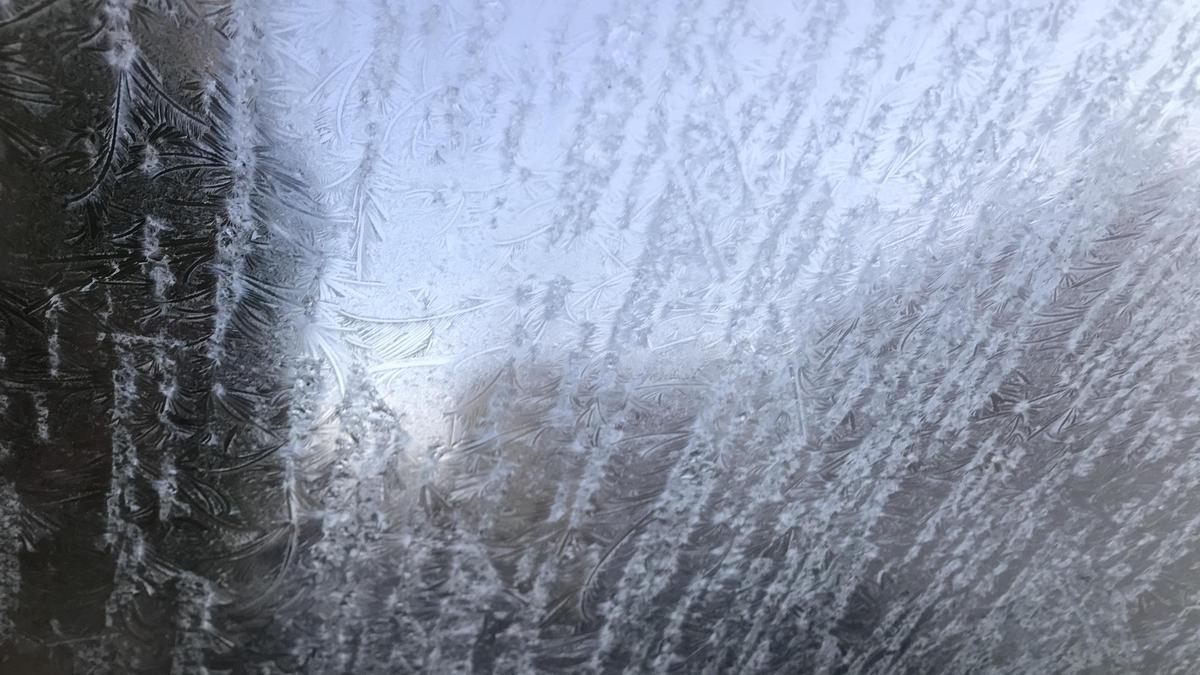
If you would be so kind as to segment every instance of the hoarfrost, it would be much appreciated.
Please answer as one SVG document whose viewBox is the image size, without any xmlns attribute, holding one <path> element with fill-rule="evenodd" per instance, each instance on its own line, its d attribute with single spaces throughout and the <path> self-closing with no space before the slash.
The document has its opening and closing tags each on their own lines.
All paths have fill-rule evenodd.
<svg viewBox="0 0 1200 675">
<path fill-rule="evenodd" d="M 16 672 L 1184 672 L 1200 668 L 1200 501 L 1198 339 L 1197 187 L 1200 13 L 1190 2 L 892 2 L 723 0 L 542 2 L 345 0 L 11 0 L 0 4 L 0 535 L 0 670 Z"/>
</svg>

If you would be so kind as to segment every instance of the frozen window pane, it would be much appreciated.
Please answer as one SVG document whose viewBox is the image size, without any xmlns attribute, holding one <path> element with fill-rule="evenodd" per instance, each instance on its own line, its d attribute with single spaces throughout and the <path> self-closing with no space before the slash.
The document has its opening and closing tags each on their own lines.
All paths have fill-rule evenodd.
<svg viewBox="0 0 1200 675">
<path fill-rule="evenodd" d="M 1190 3 L 733 1 L 0 0 L 0 535 L 0 671 L 17 673 L 774 672 L 1190 672 L 1200 668 L 1200 462 L 1197 186 L 1199 10 Z"/>
</svg>

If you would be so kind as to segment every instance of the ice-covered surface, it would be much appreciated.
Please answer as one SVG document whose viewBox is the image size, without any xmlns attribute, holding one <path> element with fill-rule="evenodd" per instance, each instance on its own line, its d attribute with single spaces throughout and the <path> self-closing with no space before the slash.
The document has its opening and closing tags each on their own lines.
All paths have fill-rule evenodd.
<svg viewBox="0 0 1200 675">
<path fill-rule="evenodd" d="M 1200 668 L 1200 320 L 1197 182 L 1200 10 L 1193 2 L 947 0 L 919 2 L 728 0 L 420 3 L 388 0 L 0 0 L 0 609 L 0 670 L 17 673 L 115 672 L 1194 672 Z"/>
</svg>

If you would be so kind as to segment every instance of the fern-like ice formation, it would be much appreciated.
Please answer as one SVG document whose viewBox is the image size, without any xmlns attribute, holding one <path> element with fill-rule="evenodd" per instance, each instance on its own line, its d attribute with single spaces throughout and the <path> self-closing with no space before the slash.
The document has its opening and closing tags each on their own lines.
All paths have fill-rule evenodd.
<svg viewBox="0 0 1200 675">
<path fill-rule="evenodd" d="M 609 0 L 599 2 L 332 0 L 0 0 L 0 535 L 0 671 L 33 673 L 756 672 L 1190 672 L 1200 665 L 1198 357 L 1197 178 L 1200 12 L 1188 2 Z"/>
</svg>

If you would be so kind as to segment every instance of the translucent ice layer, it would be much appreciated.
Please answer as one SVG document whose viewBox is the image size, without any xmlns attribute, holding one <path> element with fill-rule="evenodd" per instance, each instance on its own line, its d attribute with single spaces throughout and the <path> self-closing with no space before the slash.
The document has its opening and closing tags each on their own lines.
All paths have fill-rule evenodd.
<svg viewBox="0 0 1200 675">
<path fill-rule="evenodd" d="M 1200 8 L 1194 1 L 525 0 L 0 0 L 0 673 L 1197 672 L 1200 668 L 1200 204 Z"/>
</svg>

